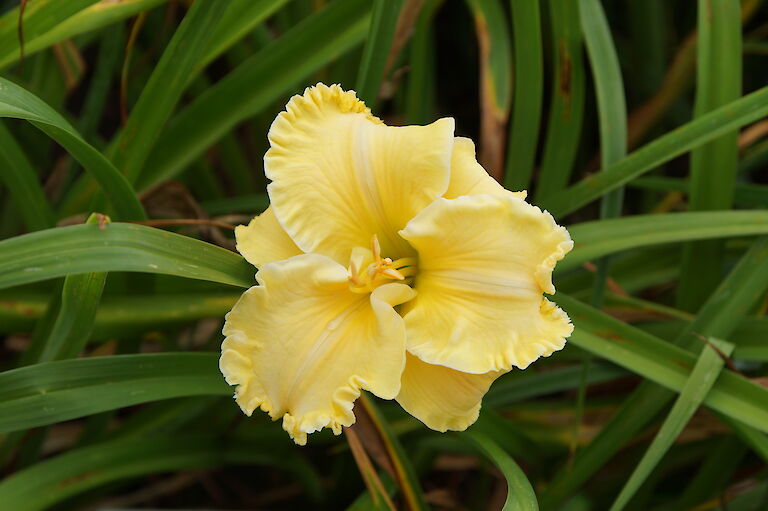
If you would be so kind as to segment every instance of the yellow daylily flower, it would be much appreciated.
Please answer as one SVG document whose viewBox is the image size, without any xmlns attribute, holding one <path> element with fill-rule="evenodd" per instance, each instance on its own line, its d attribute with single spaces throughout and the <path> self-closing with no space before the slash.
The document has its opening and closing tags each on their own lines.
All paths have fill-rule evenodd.
<svg viewBox="0 0 768 511">
<path fill-rule="evenodd" d="M 304 445 L 308 434 L 329 426 L 337 434 L 354 422 L 353 403 L 364 389 L 384 399 L 396 399 L 405 410 L 436 431 L 463 430 L 477 419 L 482 398 L 494 380 L 514 367 L 523 369 L 537 359 L 562 348 L 573 328 L 566 314 L 542 295 L 556 292 L 550 278 L 555 265 L 574 246 L 568 234 L 549 214 L 525 202 L 525 192 L 507 192 L 476 161 L 474 144 L 468 139 L 454 137 L 454 120 L 446 117 L 426 126 L 387 127 L 349 90 L 319 84 L 292 98 L 269 130 L 270 147 L 264 159 L 271 206 L 247 225 L 236 228 L 237 250 L 258 269 L 257 285 L 246 291 L 226 318 L 220 368 L 229 384 L 238 386 L 234 397 L 248 416 L 259 407 L 274 419 L 283 418 L 283 427 L 298 444 Z"/>
</svg>

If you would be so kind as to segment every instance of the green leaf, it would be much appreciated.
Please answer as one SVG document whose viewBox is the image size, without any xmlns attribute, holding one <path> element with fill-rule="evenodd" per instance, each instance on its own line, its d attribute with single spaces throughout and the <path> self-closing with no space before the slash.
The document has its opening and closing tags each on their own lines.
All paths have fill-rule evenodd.
<svg viewBox="0 0 768 511">
<path fill-rule="evenodd" d="M 207 318 L 223 318 L 240 296 L 239 292 L 204 292 L 168 293 L 108 296 L 103 297 L 96 313 L 91 340 L 102 340 L 141 333 L 150 330 L 163 330 L 197 320 Z M 46 295 L 21 293 L 14 289 L 0 295 L 0 334 L 31 331 L 36 319 L 42 316 L 47 302 Z"/>
<path fill-rule="evenodd" d="M 34 231 L 49 228 L 55 225 L 54 215 L 41 186 L 39 182 L 39 177 L 16 140 L 0 120 L 0 165 L 3 170 L 0 174 L 0 178 L 7 187 L 13 199 L 14 205 L 23 218 L 28 231 Z"/>
<path fill-rule="evenodd" d="M 573 251 L 562 261 L 558 263 L 557 271 L 564 271 L 577 267 L 587 261 L 595 260 L 603 256 L 624 250 L 664 243 L 669 243 L 690 240 L 760 235 L 768 233 L 768 210 L 766 211 L 736 211 L 676 213 L 660 215 L 646 215 L 594 221 L 573 225 L 568 228 L 575 245 Z"/>
<path fill-rule="evenodd" d="M 280 450 L 276 452 L 261 448 L 254 442 L 208 435 L 195 435 L 184 434 L 171 436 L 150 436 L 115 440 L 73 450 L 44 461 L 4 479 L 0 484 L 0 502 L 14 511 L 43 511 L 68 498 L 109 483 L 149 474 L 187 470 L 209 469 L 227 465 L 263 465 L 282 468 L 298 479 L 305 479 L 308 471 L 312 472 L 306 461 L 295 452 Z"/>
<path fill-rule="evenodd" d="M 233 390 L 224 381 L 217 367 L 218 353 L 163 353 L 158 354 L 118 355 L 47 362 L 0 373 L 0 432 L 14 431 L 59 422 L 132 405 L 176 397 L 203 395 L 233 395 Z"/>
<path fill-rule="evenodd" d="M 379 90 L 383 79 L 388 58 L 390 53 L 399 15 L 403 5 L 403 0 L 374 0 L 373 5 L 370 26 L 357 77 L 356 88 L 357 96 L 365 102 L 372 111 L 376 109 Z"/>
<path fill-rule="evenodd" d="M 492 385 L 489 391 L 483 399 L 483 406 L 493 409 L 507 406 L 524 400 L 577 388 L 581 378 L 581 368 L 574 366 L 533 373 L 522 371 L 502 376 Z M 625 370 L 611 365 L 603 364 L 597 364 L 592 367 L 588 377 L 587 383 L 603 383 L 628 375 Z"/>
<path fill-rule="evenodd" d="M 249 287 L 254 284 L 255 269 L 239 255 L 214 245 L 176 234 L 140 225 L 112 223 L 102 229 L 95 225 L 80 225 L 44 230 L 6 240 L 0 242 L 0 289 L 13 286 L 79 273 L 122 271 L 167 274 L 194 279 L 207 280 L 242 287 Z"/>
<path fill-rule="evenodd" d="M 542 198 L 539 202 L 541 207 L 546 209 L 557 217 L 562 217 L 650 170 L 709 141 L 768 115 L 768 86 L 701 116 L 690 122 L 658 138 L 630 154 L 607 169 L 593 175 L 566 189 Z"/>
<path fill-rule="evenodd" d="M 60 296 L 51 297 L 52 302 L 46 312 L 46 317 L 40 321 L 49 326 L 39 338 L 33 337 L 32 343 L 24 355 L 26 361 L 44 362 L 75 357 L 83 350 L 93 330 L 95 316 L 106 279 L 107 273 L 96 272 L 73 275 L 68 275 L 64 280 Z"/>
<path fill-rule="evenodd" d="M 541 497 L 545 508 L 555 508 L 571 492 L 594 473 L 672 400 L 674 393 L 645 382 L 625 400 L 621 408 L 603 428 L 593 441 L 577 454 L 572 466 L 559 472 Z M 702 345 L 700 336 L 730 338 L 734 330 L 768 287 L 768 239 L 762 239 L 755 242 L 709 299 L 696 318 L 678 338 L 677 343 L 688 349 L 695 349 Z M 557 301 L 567 300 L 570 305 L 566 307 L 571 316 L 583 310 L 582 327 L 585 319 L 591 322 L 590 328 L 598 334 L 594 340 L 606 335 L 613 338 L 612 343 L 602 338 L 603 346 L 613 349 L 621 347 L 621 343 L 615 340 L 633 338 L 637 341 L 636 345 L 649 347 L 661 340 L 591 309 L 575 300 L 558 295 Z M 665 355 L 650 348 L 645 357 L 648 361 Z M 729 377 L 729 373 L 724 373 L 717 386 Z M 632 355 L 619 355 L 619 359 L 626 359 Z M 664 343 L 660 349 L 674 346 Z"/>
<path fill-rule="evenodd" d="M 514 40 L 514 75 L 516 79 L 514 85 L 511 124 L 509 131 L 505 178 L 505 187 L 511 190 L 521 190 L 529 187 L 535 159 L 539 134 L 543 96 L 543 56 L 539 0 L 511 0 L 512 27 Z"/>
<path fill-rule="evenodd" d="M 512 89 L 512 55 L 507 18 L 499 0 L 466 0 L 472 9 L 479 38 L 488 38 L 488 54 L 480 57 L 488 62 L 483 71 L 484 76 L 483 81 L 484 87 L 489 87 L 488 96 L 491 101 L 490 106 L 495 114 L 505 120 L 509 113 Z"/>
<path fill-rule="evenodd" d="M 491 439 L 487 436 L 470 429 L 461 435 L 472 440 L 480 449 L 498 468 L 502 473 L 507 483 L 508 489 L 503 511 L 538 511 L 539 507 L 534 490 L 524 473 L 513 459 Z"/>
<path fill-rule="evenodd" d="M 143 208 L 135 193 L 126 179 L 107 158 L 85 141 L 67 121 L 39 98 L 21 87 L 3 78 L 0 78 L 0 117 L 25 119 L 52 138 L 68 151 L 93 177 L 97 181 L 115 209 L 118 218 L 122 220 L 141 220 L 146 218 Z"/>
<path fill-rule="evenodd" d="M 116 167 L 120 169 L 131 183 L 135 182 L 151 149 L 157 141 L 158 135 L 173 111 L 189 81 L 189 76 L 202 59 L 212 35 L 223 13 L 228 6 L 228 2 L 195 2 L 183 19 L 150 76 L 119 135 L 112 141 L 110 154 Z"/>
<path fill-rule="evenodd" d="M 696 97 L 694 115 L 698 117 L 741 97 L 742 76 L 741 8 L 739 0 L 698 0 L 697 46 L 697 66 Z M 734 130 L 691 151 L 689 209 L 693 211 L 730 209 L 733 203 L 734 189 L 738 167 L 738 130 Z M 723 273 L 724 247 L 721 240 L 708 240 L 688 244 L 684 247 L 680 278 L 676 296 L 678 307 L 684 310 L 696 311 L 719 282 Z"/>
<path fill-rule="evenodd" d="M 227 8 L 216 26 L 206 47 L 204 56 L 198 63 L 196 67 L 198 71 L 204 68 L 237 42 L 254 30 L 255 28 L 288 2 L 288 0 L 229 0 Z"/>
<path fill-rule="evenodd" d="M 741 206 L 750 207 L 768 208 L 768 185 L 760 184 L 744 183 L 740 182 L 734 184 L 734 192 L 735 202 Z M 687 194 L 690 187 L 687 179 L 665 177 L 659 176 L 647 176 L 632 181 L 629 186 L 640 189 L 666 192 L 667 191 L 675 191 Z"/>
<path fill-rule="evenodd" d="M 624 85 L 618 58 L 606 17 L 599 0 L 579 0 L 579 13 L 587 51 L 592 70 L 598 104 L 601 158 L 603 168 L 609 167 L 626 155 L 627 139 L 627 125 L 626 102 L 624 92 Z M 609 216 L 617 216 L 620 211 L 620 200 L 617 208 L 615 204 L 611 207 Z"/>
<path fill-rule="evenodd" d="M 733 350 L 733 345 L 729 343 L 715 339 L 709 339 L 709 344 L 705 345 L 690 375 L 684 385 L 675 403 L 654 439 L 611 507 L 611 511 L 620 511 L 624 509 L 632 497 L 658 464 L 677 438 L 711 389 L 720 374 L 725 362 L 723 357 L 728 357 Z"/>
<path fill-rule="evenodd" d="M 75 357 L 82 351 L 90 337 L 107 275 L 106 273 L 87 273 L 65 276 L 61 292 L 51 298 L 44 318 L 38 323 L 29 348 L 23 353 L 22 358 L 25 364 L 45 362 Z M 94 225 L 103 220 L 97 215 L 91 215 L 86 224 Z"/>
<path fill-rule="evenodd" d="M 581 23 L 596 90 L 599 117 L 600 151 L 602 167 L 608 168 L 626 155 L 627 145 L 627 119 L 624 86 L 618 59 L 607 20 L 599 0 L 579 0 L 579 11 Z M 621 215 L 624 191 L 621 187 L 602 197 L 600 208 L 600 219 L 615 218 Z M 603 258 L 598 263 L 593 295 L 593 305 L 601 307 L 605 284 L 608 273 L 609 259 Z"/>
<path fill-rule="evenodd" d="M 100 0 L 70 0 L 63 2 L 56 0 L 36 0 L 26 2 L 23 18 L 24 52 L 27 53 L 27 46 L 31 46 L 29 53 L 38 49 L 34 42 L 38 37 L 43 36 L 74 14 L 99 1 Z M 20 15 L 20 7 L 15 7 L 4 14 L 0 19 L 0 69 L 10 62 L 17 61 L 21 54 L 18 26 Z"/>
<path fill-rule="evenodd" d="M 405 105 L 405 118 L 407 124 L 429 124 L 434 118 L 436 63 L 433 25 L 436 12 L 442 4 L 442 0 L 427 0 L 422 7 L 415 25 L 410 45 L 410 54 L 409 59 L 410 71 L 406 77 L 407 81 Z"/>
<path fill-rule="evenodd" d="M 579 0 L 579 15 L 589 60 L 591 66 L 597 99 L 600 142 L 600 155 L 603 168 L 607 168 L 626 155 L 627 145 L 627 119 L 623 80 L 609 25 L 599 0 Z M 603 257 L 597 261 L 596 273 L 592 288 L 591 304 L 601 309 L 604 299 L 605 287 L 609 272 L 610 257 Z M 591 367 L 591 357 L 587 354 L 583 361 L 582 383 L 578 390 L 575 426 L 571 449 L 574 450 L 583 418 L 583 410 L 586 399 L 586 387 Z M 621 215 L 624 192 L 623 188 L 619 188 L 601 198 L 600 211 L 600 219 L 614 218 Z"/>
<path fill-rule="evenodd" d="M 140 12 L 154 8 L 167 0 L 121 0 L 117 2 L 107 2 L 96 0 L 83 0 L 62 2 L 53 0 L 37 0 L 28 3 L 25 12 L 24 31 L 25 35 L 24 52 L 27 56 L 47 48 L 66 39 L 91 31 L 99 29 L 130 17 Z M 18 38 L 15 29 L 12 36 L 13 44 L 9 46 L 0 42 L 0 48 L 9 48 L 7 52 L 0 52 L 0 69 L 4 69 L 19 60 Z M 28 12 L 34 8 L 43 9 L 46 17 L 39 16 L 35 23 L 40 27 L 30 31 L 31 21 Z M 14 26 L 19 13 L 15 10 L 5 16 L 15 16 L 9 26 Z M 87 4 L 95 4 L 84 8 Z"/>
<path fill-rule="evenodd" d="M 576 327 L 569 341 L 601 358 L 612 362 L 638 374 L 643 377 L 676 392 L 681 392 L 697 358 L 691 352 L 655 337 L 627 324 L 612 318 L 591 307 L 563 295 L 558 295 L 555 300 L 569 313 Z M 768 432 L 768 390 L 731 371 L 725 371 L 704 400 L 707 406 L 764 432 Z M 648 420 L 652 415 L 646 413 Z"/>
<path fill-rule="evenodd" d="M 200 96 L 171 120 L 155 145 L 137 184 L 137 189 L 144 190 L 177 175 L 208 148 L 240 122 L 257 113 L 281 96 L 298 91 L 297 87 L 315 71 L 362 41 L 368 28 L 370 2 L 366 0 L 346 0 L 341 2 L 333 2 L 314 15 L 300 23 L 254 56 L 244 62 L 227 76 Z"/>
<path fill-rule="evenodd" d="M 562 190 L 568 183 L 574 164 L 581 137 L 585 95 L 585 74 L 583 60 L 582 35 L 577 2 L 570 0 L 548 0 L 552 34 L 551 46 L 553 71 L 551 104 L 539 176 L 535 196 L 535 202 Z"/>
</svg>

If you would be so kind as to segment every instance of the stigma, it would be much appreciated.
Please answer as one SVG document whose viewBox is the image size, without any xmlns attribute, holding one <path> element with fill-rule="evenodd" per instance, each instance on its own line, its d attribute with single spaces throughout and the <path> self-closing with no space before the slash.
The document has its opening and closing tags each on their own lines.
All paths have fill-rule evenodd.
<svg viewBox="0 0 768 511">
<path fill-rule="evenodd" d="M 355 293 L 369 293 L 381 285 L 395 281 L 400 281 L 410 284 L 416 272 L 416 257 L 401 258 L 394 261 L 390 258 L 381 256 L 381 247 L 377 235 L 373 234 L 370 244 L 370 248 L 355 247 L 352 251 L 348 268 L 350 288 Z"/>
</svg>

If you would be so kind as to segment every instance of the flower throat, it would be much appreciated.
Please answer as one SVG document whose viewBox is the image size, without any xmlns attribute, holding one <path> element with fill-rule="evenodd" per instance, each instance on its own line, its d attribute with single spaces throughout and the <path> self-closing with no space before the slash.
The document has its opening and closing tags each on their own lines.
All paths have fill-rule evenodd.
<svg viewBox="0 0 768 511">
<path fill-rule="evenodd" d="M 350 289 L 357 293 L 369 293 L 381 285 L 394 281 L 402 281 L 408 285 L 412 284 L 412 278 L 417 272 L 417 259 L 413 257 L 400 258 L 394 261 L 390 258 L 382 258 L 380 245 L 377 235 L 373 234 L 369 248 L 355 247 L 352 251 L 348 268 Z"/>
</svg>

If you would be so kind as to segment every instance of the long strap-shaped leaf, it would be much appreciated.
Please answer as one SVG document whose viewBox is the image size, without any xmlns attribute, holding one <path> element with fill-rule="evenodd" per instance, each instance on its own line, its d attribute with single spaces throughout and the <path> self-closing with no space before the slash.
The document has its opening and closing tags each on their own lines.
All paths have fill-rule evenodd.
<svg viewBox="0 0 768 511">
<path fill-rule="evenodd" d="M 624 85 L 618 58 L 609 24 L 600 0 L 578 0 L 579 15 L 594 83 L 598 109 L 598 118 L 600 141 L 600 155 L 602 168 L 608 168 L 626 155 L 627 145 L 627 118 Z M 592 363 L 591 354 L 585 354 L 582 363 L 582 383 L 578 388 L 575 426 L 571 442 L 571 451 L 575 450 L 583 417 L 583 412 L 586 399 L 586 387 Z M 598 308 L 602 308 L 610 265 L 610 257 L 606 256 L 596 261 L 596 270 L 592 290 L 591 304 Z M 624 188 L 620 187 L 603 196 L 600 202 L 600 220 L 621 216 L 624 193 Z"/>
<path fill-rule="evenodd" d="M 574 320 L 576 327 L 570 341 L 578 346 L 634 372 L 643 377 L 674 391 L 680 392 L 684 386 L 689 370 L 695 362 L 695 356 L 689 352 L 659 339 L 639 331 L 621 337 L 621 341 L 606 338 L 580 326 L 578 320 Z M 768 432 L 768 390 L 732 372 L 724 372 L 717 384 L 703 401 L 706 405 L 763 432 Z"/>
<path fill-rule="evenodd" d="M 514 80 L 511 125 L 508 131 L 508 143 L 505 170 L 505 187 L 511 190 L 528 189 L 533 171 L 538 141 L 542 107 L 544 74 L 543 65 L 540 5 L 538 0 L 510 0 L 514 45 Z"/>
<path fill-rule="evenodd" d="M 24 41 L 19 38 L 18 26 L 20 17 L 21 5 L 5 13 L 0 19 L 0 62 L 12 61 L 21 57 L 21 44 L 34 39 L 56 29 L 57 25 L 79 11 L 100 0 L 68 0 L 63 2 L 58 0 L 37 0 L 25 4 L 23 14 L 23 28 L 22 32 Z"/>
<path fill-rule="evenodd" d="M 512 93 L 512 54 L 508 24 L 504 10 L 499 0 L 467 0 L 475 20 L 475 29 L 479 47 L 480 71 L 480 134 L 478 156 L 480 162 L 490 174 L 500 181 L 503 180 L 504 145 L 506 141 L 506 125 L 509 112 Z"/>
<path fill-rule="evenodd" d="M 734 184 L 734 190 L 735 200 L 741 207 L 768 207 L 768 186 L 764 184 L 743 183 L 739 182 Z M 690 189 L 690 184 L 687 179 L 658 176 L 648 176 L 633 180 L 629 186 L 636 188 L 666 192 L 669 191 L 676 191 L 687 194 Z"/>
<path fill-rule="evenodd" d="M 95 225 L 80 225 L 45 230 L 13 238 L 0 242 L 0 288 L 9 287 L 79 273 L 113 271 L 123 271 L 165 274 L 223 283 L 243 287 L 253 285 L 254 269 L 239 255 L 214 245 L 176 234 L 140 225 L 113 223 L 101 228 Z"/>
<path fill-rule="evenodd" d="M 129 335 L 151 329 L 162 329 L 167 327 L 205 318 L 221 318 L 229 311 L 241 295 L 239 288 L 231 292 L 205 292 L 161 294 L 115 295 L 103 298 L 96 313 L 92 338 L 101 340 Z M 0 334 L 31 331 L 36 321 L 42 315 L 49 297 L 41 293 L 31 294 L 22 294 L 15 290 L 9 290 L 0 297 Z"/>
<path fill-rule="evenodd" d="M 624 86 L 618 58 L 606 16 L 599 0 L 579 0 L 579 14 L 595 85 L 598 106 L 601 162 L 604 169 L 610 169 L 613 164 L 626 156 L 627 142 L 627 119 Z M 600 219 L 613 218 L 621 215 L 624 193 L 623 188 L 618 188 L 601 197 L 600 210 Z M 609 266 L 609 258 L 603 258 L 598 261 L 592 301 L 595 306 L 601 307 Z"/>
<path fill-rule="evenodd" d="M 356 86 L 356 91 L 359 98 L 366 102 L 367 106 L 375 111 L 378 95 L 389 55 L 398 20 L 403 4 L 403 0 L 374 0 L 369 31 L 359 69 Z"/>
<path fill-rule="evenodd" d="M 24 48 L 25 57 L 35 53 L 61 41 L 89 31 L 96 30 L 132 16 L 139 12 L 150 9 L 167 0 L 122 0 L 118 2 L 106 2 L 95 0 L 62 1 L 37 0 L 28 3 L 25 12 L 24 31 L 25 35 Z M 8 48 L 8 52 L 0 52 L 0 70 L 17 61 L 20 57 L 17 32 L 13 30 L 11 38 L 14 44 L 7 46 L 0 44 L 0 48 Z M 26 15 L 26 10 L 39 5 L 45 9 L 45 25 L 35 30 L 30 30 L 31 21 Z M 14 27 L 19 14 L 15 10 L 8 13 L 2 20 L 13 20 L 5 26 Z M 76 8 L 89 3 L 94 4 L 89 6 L 70 15 Z M 44 21 L 40 19 L 37 23 Z"/>
<path fill-rule="evenodd" d="M 502 473 L 507 483 L 507 498 L 501 511 L 538 511 L 538 504 L 535 493 L 525 474 L 513 459 L 503 449 L 487 436 L 473 430 L 469 430 L 462 435 L 473 441 L 480 449 L 498 468 Z"/>
<path fill-rule="evenodd" d="M 534 202 L 538 204 L 540 200 L 561 191 L 568 184 L 581 138 L 585 96 L 585 73 L 583 61 L 582 34 L 579 18 L 577 2 L 569 0 L 547 0 L 552 36 L 551 44 L 553 71 L 551 103 L 545 140 Z"/>
<path fill-rule="evenodd" d="M 709 339 L 710 344 L 705 345 L 691 373 L 671 410 L 651 444 L 614 502 L 610 511 L 621 511 L 650 474 L 674 442 L 702 402 L 716 381 L 724 365 L 724 357 L 729 356 L 733 350 L 733 345 L 729 343 L 715 339 Z"/>
<path fill-rule="evenodd" d="M 44 317 L 37 323 L 30 347 L 22 354 L 22 363 L 26 364 L 43 362 L 76 357 L 84 348 L 92 333 L 95 318 L 107 276 L 106 272 L 91 272 L 66 276 L 60 292 L 50 298 Z M 87 224 L 97 224 L 104 219 L 95 214 L 88 219 Z"/>
<path fill-rule="evenodd" d="M 88 171 L 99 184 L 114 208 L 118 219 L 125 220 L 140 220 L 146 218 L 143 208 L 134 191 L 126 179 L 107 158 L 85 141 L 73 127 L 60 115 L 34 94 L 5 79 L 0 78 L 0 116 L 27 120 L 60 144 Z"/>
<path fill-rule="evenodd" d="M 595 260 L 602 256 L 633 248 L 690 240 L 721 238 L 750 235 L 768 234 L 768 210 L 750 211 L 697 212 L 657 215 L 643 215 L 581 223 L 569 227 L 569 231 L 575 243 L 575 248 L 556 268 L 560 272 L 577 267 L 587 261 Z"/>
<path fill-rule="evenodd" d="M 176 397 L 199 395 L 231 395 L 233 390 L 226 385 L 217 368 L 218 353 L 163 353 L 85 358 L 43 363 L 0 373 L 0 432 L 19 430 L 63 421 L 146 402 Z"/>
<path fill-rule="evenodd" d="M 288 0 L 228 0 L 227 8 L 213 33 L 205 50 L 205 54 L 196 67 L 198 71 L 217 58 L 238 41 L 250 33 L 261 23 L 288 2 Z"/>
<path fill-rule="evenodd" d="M 683 387 L 689 368 L 693 367 L 696 357 L 692 352 L 662 340 L 605 314 L 566 295 L 559 294 L 554 297 L 569 313 L 576 327 L 571 339 L 573 343 L 671 390 L 678 391 Z M 724 371 L 704 402 L 710 407 L 763 431 L 768 431 L 768 390 L 731 371 Z M 756 289 L 764 288 L 765 276 L 752 276 L 756 283 L 752 286 L 743 286 L 735 295 L 741 293 L 748 296 L 738 298 L 742 304 L 754 299 Z M 711 332 L 728 332 L 725 328 L 719 330 L 713 326 L 696 324 L 690 328 L 707 336 Z M 727 319 L 734 327 L 740 315 L 738 309 L 724 309 Z M 733 272 L 740 274 L 753 265 L 751 260 L 747 260 Z M 735 395 L 729 403 L 722 397 L 731 392 Z M 697 334 L 695 338 L 698 346 L 704 344 Z M 663 398 L 656 396 L 655 401 L 665 402 Z"/>
<path fill-rule="evenodd" d="M 562 217 L 646 172 L 709 141 L 768 115 L 768 86 L 710 112 L 654 140 L 603 171 L 593 175 L 562 191 L 543 198 L 539 203 L 556 217 Z"/>
<path fill-rule="evenodd" d="M 14 205 L 24 220 L 26 226 L 29 231 L 39 230 L 49 228 L 55 225 L 54 215 L 45 195 L 37 174 L 16 140 L 4 124 L 0 120 L 0 169 L 0 179 L 7 187 L 13 199 Z"/>
<path fill-rule="evenodd" d="M 111 482 L 155 473 L 212 468 L 224 465 L 265 465 L 286 470 L 295 478 L 306 481 L 313 471 L 306 460 L 295 450 L 263 450 L 251 442 L 234 438 L 224 438 L 214 435 L 183 435 L 154 436 L 114 440 L 70 451 L 54 458 L 38 463 L 7 478 L 0 483 L 0 500 L 4 509 L 16 511 L 40 511 L 48 509 L 67 498 Z"/>
<path fill-rule="evenodd" d="M 561 470 L 541 497 L 544 508 L 556 508 L 563 499 L 596 471 L 624 445 L 674 398 L 674 393 L 644 381 L 624 403 L 620 409 L 593 440 L 578 453 L 571 468 Z M 702 345 L 700 336 L 729 338 L 736 327 L 768 286 L 768 239 L 764 238 L 755 242 L 707 302 L 696 318 L 680 336 L 677 343 L 686 348 L 694 349 Z M 657 343 L 658 339 L 564 296 L 558 295 L 556 300 L 563 303 L 571 316 L 581 315 L 581 326 L 603 335 L 624 339 L 634 339 L 635 346 L 642 346 L 646 341 L 652 344 Z M 620 348 L 618 341 L 611 342 L 594 335 L 593 349 L 600 350 L 603 345 L 610 351 Z M 647 353 L 647 360 L 664 355 L 660 353 Z M 618 359 L 627 361 L 632 356 L 628 354 L 618 354 Z M 675 347 L 664 342 L 661 347 Z M 598 355 L 602 357 L 604 353 L 599 350 Z"/>
<path fill-rule="evenodd" d="M 124 127 L 113 141 L 109 152 L 116 167 L 120 169 L 131 183 L 135 182 L 149 153 L 156 142 L 160 131 L 167 121 L 186 87 L 190 75 L 205 53 L 207 45 L 222 14 L 228 6 L 228 2 L 208 2 L 194 2 L 175 32 L 148 80 Z"/>
<path fill-rule="evenodd" d="M 696 90 L 694 115 L 698 117 L 740 97 L 742 93 L 742 43 L 741 2 L 737 0 L 698 0 Z M 711 210 L 727 210 L 732 208 L 739 156 L 738 133 L 736 129 L 693 150 L 690 159 L 690 191 L 688 197 L 689 211 Z M 679 309 L 696 312 L 721 279 L 725 255 L 723 242 L 716 239 L 685 244 L 676 298 Z"/>
<path fill-rule="evenodd" d="M 137 184 L 137 189 L 144 190 L 176 175 L 239 122 L 256 113 L 284 94 L 295 91 L 298 84 L 316 70 L 362 41 L 368 27 L 370 0 L 346 0 L 342 2 L 333 2 L 295 27 L 257 54 L 243 63 L 226 77 L 209 89 L 170 121 L 151 154 Z"/>
</svg>

